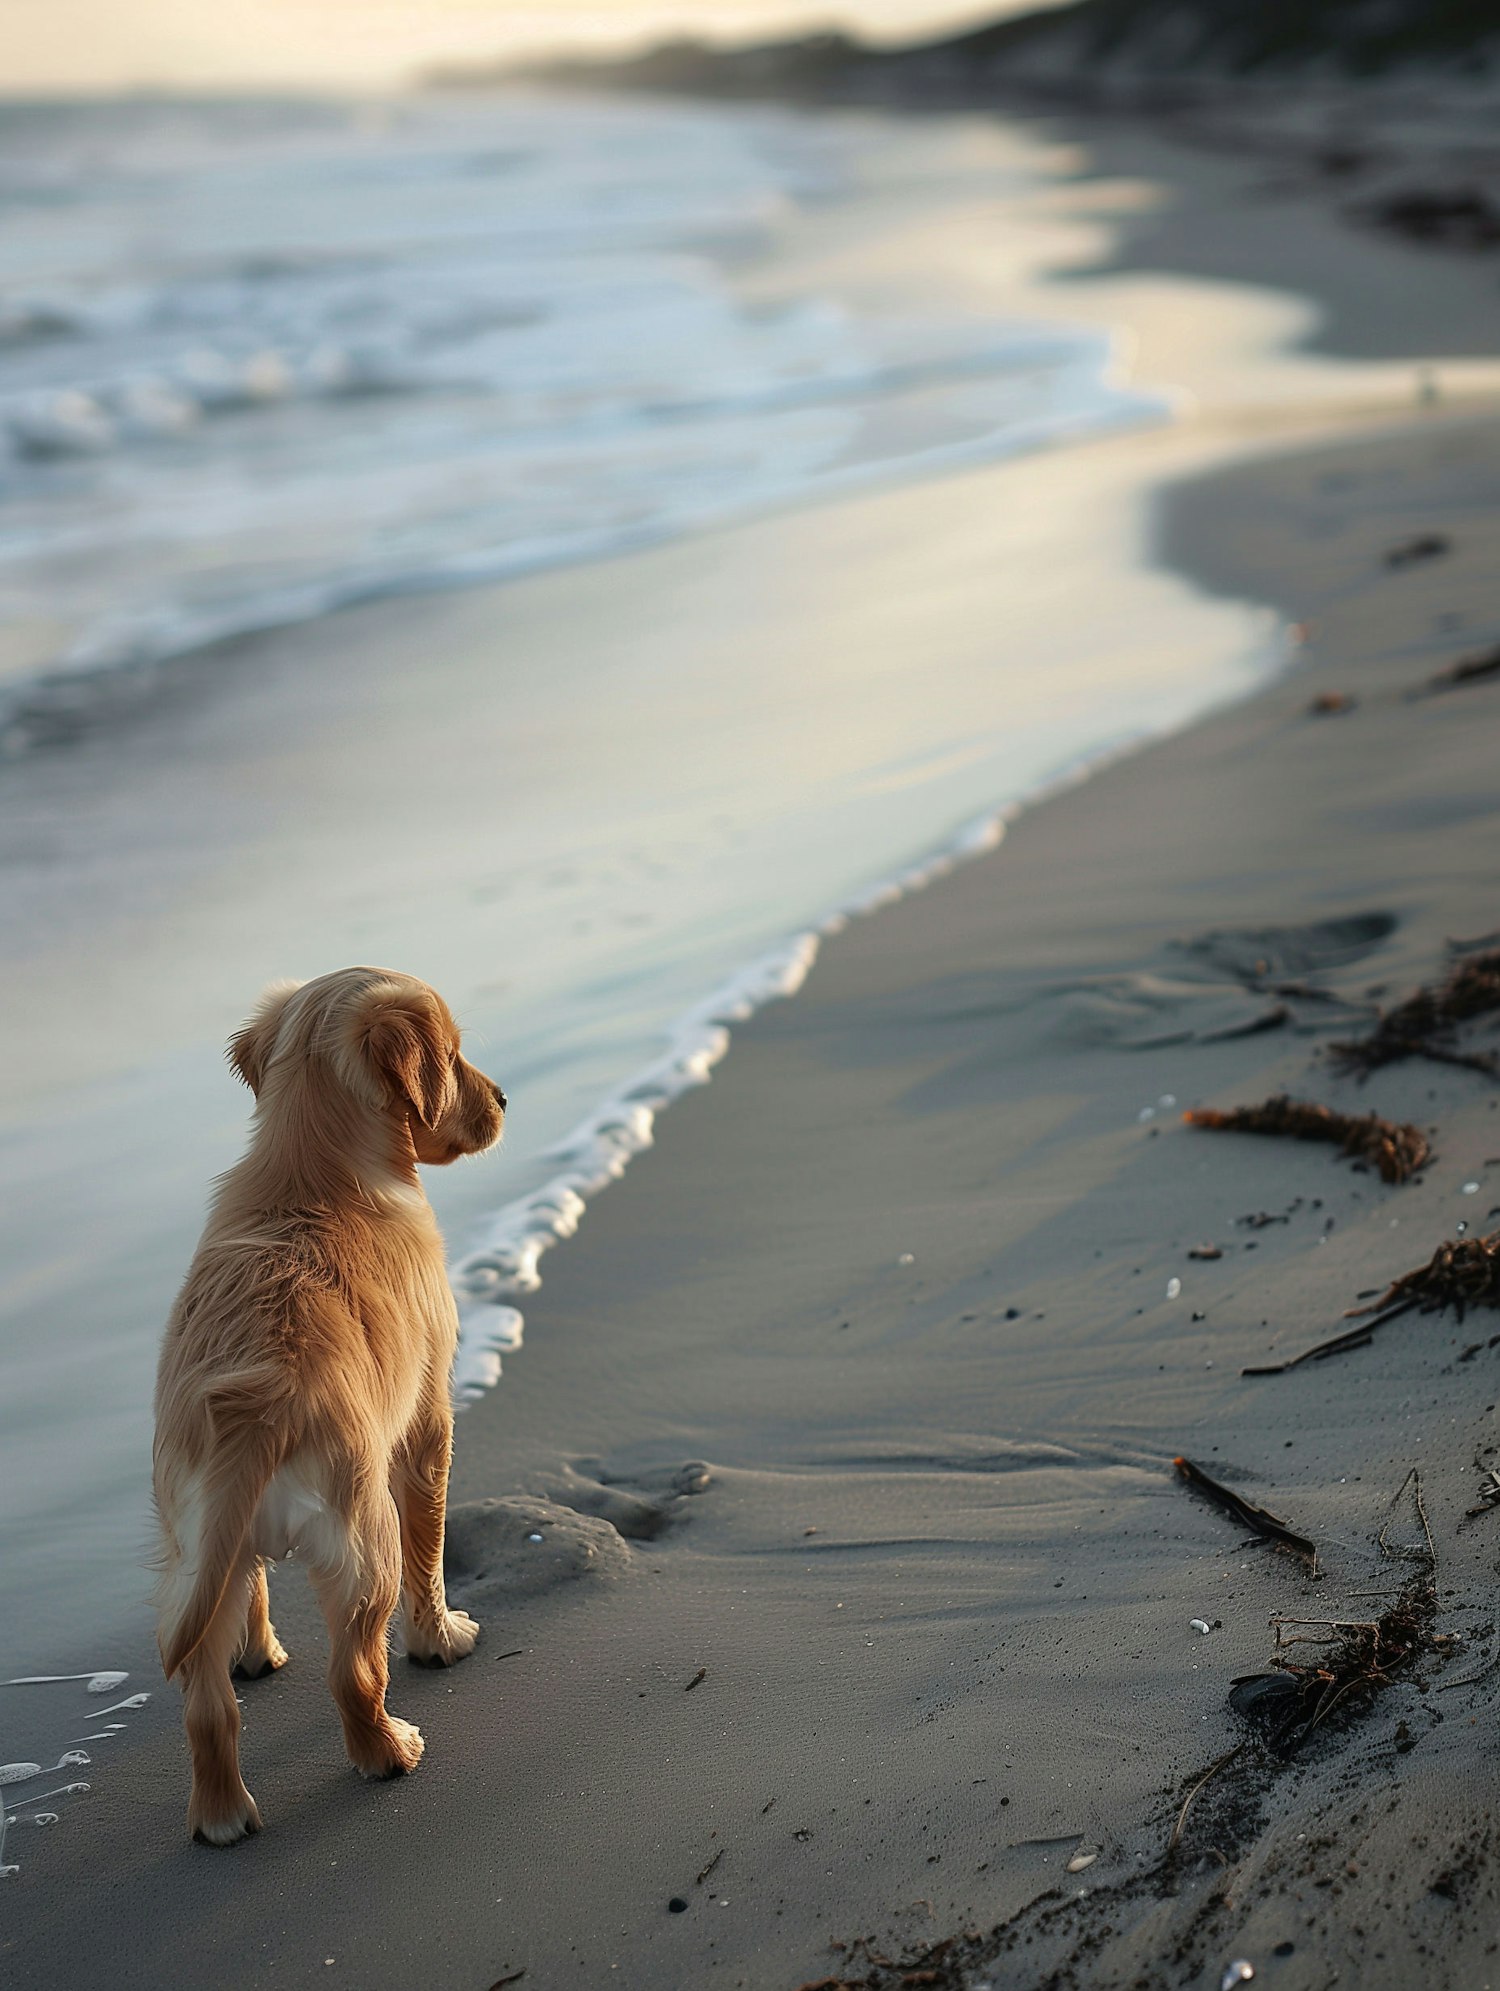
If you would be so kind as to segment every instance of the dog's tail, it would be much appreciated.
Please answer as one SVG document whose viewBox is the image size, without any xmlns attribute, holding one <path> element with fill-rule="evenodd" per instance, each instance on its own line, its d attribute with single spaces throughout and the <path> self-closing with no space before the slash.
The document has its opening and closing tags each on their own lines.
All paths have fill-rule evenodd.
<svg viewBox="0 0 1500 1991">
<path fill-rule="evenodd" d="M 209 1407 L 214 1435 L 206 1464 L 179 1491 L 174 1522 L 180 1556 L 164 1574 L 159 1591 L 161 1618 L 158 1640 L 165 1677 L 171 1681 L 207 1636 L 232 1580 L 242 1567 L 260 1499 L 282 1459 L 286 1441 L 274 1426 L 249 1412 L 248 1401 L 255 1393 L 235 1386 L 242 1378 L 215 1386 Z"/>
</svg>

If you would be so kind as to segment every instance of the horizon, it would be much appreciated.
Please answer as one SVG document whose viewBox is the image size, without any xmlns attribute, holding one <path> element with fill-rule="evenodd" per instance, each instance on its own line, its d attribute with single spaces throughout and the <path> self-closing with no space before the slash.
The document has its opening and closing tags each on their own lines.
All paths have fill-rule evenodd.
<svg viewBox="0 0 1500 1991">
<path fill-rule="evenodd" d="M 882 43 L 915 39 L 1069 0 L 804 0 L 610 0 L 585 8 L 570 0 L 533 0 L 529 6 L 496 5 L 494 0 L 399 0 L 375 6 L 368 0 L 223 0 L 209 13 L 186 0 L 57 0 L 43 13 L 25 0 L 0 0 L 7 52 L 5 99 L 287 89 L 381 90 L 409 87 L 434 69 L 495 64 L 551 52 L 628 50 L 682 34 L 729 43 L 839 29 Z"/>
</svg>

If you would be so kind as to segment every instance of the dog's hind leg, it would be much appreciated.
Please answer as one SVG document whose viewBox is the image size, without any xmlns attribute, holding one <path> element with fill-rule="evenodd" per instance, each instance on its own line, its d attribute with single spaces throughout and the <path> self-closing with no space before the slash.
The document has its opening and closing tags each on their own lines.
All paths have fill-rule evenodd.
<svg viewBox="0 0 1500 1991">
<path fill-rule="evenodd" d="M 289 1656 L 277 1637 L 269 1612 L 269 1600 L 265 1560 L 257 1556 L 250 1574 L 245 1640 L 234 1670 L 237 1675 L 245 1679 L 261 1678 L 285 1665 Z"/>
<path fill-rule="evenodd" d="M 449 1666 L 472 1653 L 480 1628 L 469 1615 L 449 1609 L 444 1583 L 443 1554 L 447 1489 L 451 1457 L 452 1417 L 445 1398 L 419 1414 L 392 1467 L 392 1486 L 400 1521 L 407 1658 L 420 1665 Z"/>
<path fill-rule="evenodd" d="M 192 1762 L 192 1788 L 188 1817 L 189 1832 L 201 1843 L 224 1848 L 261 1829 L 261 1820 L 255 1801 L 243 1783 L 239 1761 L 240 1714 L 229 1669 L 242 1635 L 242 1614 L 249 1564 L 242 1575 L 231 1582 L 202 1639 L 181 1666 L 186 1730 Z"/>
<path fill-rule="evenodd" d="M 320 1557 L 311 1577 L 329 1629 L 332 1650 L 328 1680 L 342 1723 L 347 1754 L 354 1767 L 365 1777 L 384 1779 L 414 1770 L 423 1752 L 423 1740 L 417 1728 L 387 1713 L 389 1623 L 401 1596 L 400 1532 L 396 1509 L 387 1486 L 376 1484 L 359 1490 L 346 1517 L 347 1536 L 342 1557 Z"/>
</svg>

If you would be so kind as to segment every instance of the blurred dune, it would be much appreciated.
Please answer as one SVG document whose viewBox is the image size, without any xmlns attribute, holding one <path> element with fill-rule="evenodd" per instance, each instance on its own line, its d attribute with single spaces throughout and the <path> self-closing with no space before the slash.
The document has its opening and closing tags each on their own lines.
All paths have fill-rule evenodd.
<svg viewBox="0 0 1500 1991">
<path fill-rule="evenodd" d="M 1007 16 L 971 30 L 884 48 L 838 30 L 731 49 L 693 38 L 675 39 L 626 58 L 566 57 L 529 65 L 527 73 L 611 82 L 616 85 L 731 95 L 785 94 L 808 98 L 974 97 L 1017 86 L 1084 94 L 1106 88 L 1296 74 L 1322 81 L 1444 72 L 1467 79 L 1493 76 L 1500 61 L 1500 19 L 1485 0 L 1228 0 L 1079 0 L 1079 4 Z M 447 70 L 433 79 L 449 83 L 478 80 L 483 70 Z"/>
</svg>

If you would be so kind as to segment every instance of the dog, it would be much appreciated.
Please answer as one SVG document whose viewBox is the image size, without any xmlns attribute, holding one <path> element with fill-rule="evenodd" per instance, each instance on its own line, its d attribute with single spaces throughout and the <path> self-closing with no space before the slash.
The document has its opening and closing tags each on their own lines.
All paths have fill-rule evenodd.
<svg viewBox="0 0 1500 1991">
<path fill-rule="evenodd" d="M 422 981 L 386 970 L 355 966 L 306 983 L 273 984 L 227 1049 L 230 1063 L 255 1096 L 252 1139 L 242 1160 L 219 1180 L 204 1233 L 165 1330 L 158 1375 L 153 1482 L 161 1535 L 157 1605 L 162 1669 L 181 1684 L 193 1773 L 187 1826 L 196 1841 L 225 1847 L 260 1829 L 261 1815 L 240 1774 L 239 1711 L 230 1673 L 258 1678 L 287 1661 L 269 1617 L 266 1564 L 296 1550 L 306 1559 L 332 1642 L 328 1678 L 351 1764 L 367 1778 L 386 1778 L 414 1770 L 424 1750 L 419 1730 L 386 1711 L 388 1624 L 404 1595 L 406 1653 L 415 1662 L 446 1667 L 472 1652 L 479 1627 L 445 1599 L 443 1545 L 453 1423 L 448 1384 L 459 1328 L 439 1229 L 418 1177 L 418 1163 L 443 1165 L 494 1146 L 504 1129 L 504 1092 L 459 1054 L 460 1033 L 443 1001 Z"/>
</svg>

